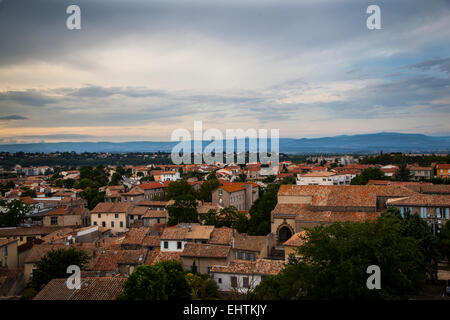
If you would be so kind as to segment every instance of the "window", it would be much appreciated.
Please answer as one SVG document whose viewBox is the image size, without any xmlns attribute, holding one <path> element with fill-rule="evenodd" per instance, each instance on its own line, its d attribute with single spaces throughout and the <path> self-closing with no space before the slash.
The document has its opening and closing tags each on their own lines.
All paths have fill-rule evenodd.
<svg viewBox="0 0 450 320">
<path fill-rule="evenodd" d="M 232 276 L 230 277 L 231 285 L 234 289 L 235 288 L 237 287 L 237 278 L 236 276 Z"/>
<path fill-rule="evenodd" d="M 94 225 L 97 225 L 97 221 L 94 221 Z"/>
<path fill-rule="evenodd" d="M 178 241 L 177 244 L 177 249 L 182 249 L 182 242 Z"/>
<path fill-rule="evenodd" d="M 445 219 L 450 219 L 450 208 L 445 208 Z"/>
<path fill-rule="evenodd" d="M 123 221 L 120 221 L 120 227 L 123 228 Z"/>
<path fill-rule="evenodd" d="M 236 254 L 236 259 L 243 259 L 243 253 L 239 251 L 237 251 Z"/>
<path fill-rule="evenodd" d="M 101 218 L 101 214 L 99 212 L 98 217 L 99 218 Z"/>
<path fill-rule="evenodd" d="M 218 278 L 218 283 L 221 284 L 222 282 L 222 278 Z"/>
<path fill-rule="evenodd" d="M 207 274 L 210 274 L 211 268 L 209 265 L 207 268 Z"/>
<path fill-rule="evenodd" d="M 401 217 L 404 217 L 404 207 L 400 207 L 400 211 Z"/>
<path fill-rule="evenodd" d="M 164 248 L 167 249 L 168 249 L 168 241 L 164 241 Z"/>
<path fill-rule="evenodd" d="M 253 253 L 246 253 L 246 260 L 250 260 L 254 261 L 255 259 L 255 254 Z"/>
<path fill-rule="evenodd" d="M 160 223 L 160 218 L 157 218 L 157 223 Z"/>
<path fill-rule="evenodd" d="M 423 218 L 427 218 L 427 208 L 423 207 L 421 207 L 421 217 Z"/>
<path fill-rule="evenodd" d="M 106 227 L 106 222 L 104 221 L 102 221 L 102 227 Z"/>
<path fill-rule="evenodd" d="M 111 221 L 111 227 L 114 228 L 114 221 Z"/>
<path fill-rule="evenodd" d="M 116 213 L 115 216 L 116 220 L 119 216 L 118 213 Z"/>
<path fill-rule="evenodd" d="M 243 277 L 243 287 L 245 288 L 249 288 L 249 278 L 247 277 Z"/>
<path fill-rule="evenodd" d="M 51 216 L 51 222 L 50 220 L 51 224 L 52 225 L 57 225 L 58 223 L 58 217 L 53 216 L 52 218 Z"/>
</svg>

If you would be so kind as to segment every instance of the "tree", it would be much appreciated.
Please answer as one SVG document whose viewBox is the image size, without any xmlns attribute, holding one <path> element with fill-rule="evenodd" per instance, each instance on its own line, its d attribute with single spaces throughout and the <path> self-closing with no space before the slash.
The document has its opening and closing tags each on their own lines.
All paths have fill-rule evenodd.
<svg viewBox="0 0 450 320">
<path fill-rule="evenodd" d="M 38 291 L 51 280 L 55 278 L 68 278 L 67 267 L 71 265 L 77 265 L 82 269 L 88 263 L 89 257 L 85 252 L 72 248 L 62 248 L 60 249 L 49 251 L 36 265 L 36 269 L 33 270 L 31 281 L 31 286 L 37 291 Z"/>
<path fill-rule="evenodd" d="M 217 178 L 209 179 L 203 182 L 199 189 L 199 194 L 198 196 L 199 200 L 202 200 L 206 202 L 211 202 L 212 200 L 212 192 L 216 189 L 221 185 L 218 179 Z M 209 178 L 209 176 L 212 176 L 210 174 L 208 177 Z"/>
<path fill-rule="evenodd" d="M 295 176 L 287 176 L 282 179 L 281 184 L 296 184 L 296 180 Z"/>
<path fill-rule="evenodd" d="M 111 177 L 111 181 L 110 181 L 109 185 L 117 185 L 121 184 L 122 180 L 122 175 L 118 172 L 117 171 L 113 173 Z"/>
<path fill-rule="evenodd" d="M 270 175 L 266 177 L 263 181 L 265 183 L 273 183 L 275 181 L 276 177 L 275 175 Z"/>
<path fill-rule="evenodd" d="M 88 187 L 87 188 L 83 190 L 80 194 L 82 198 L 87 200 L 89 210 L 91 210 L 99 203 L 104 201 L 105 192 L 100 192 L 99 193 L 98 188 Z"/>
<path fill-rule="evenodd" d="M 247 176 L 243 173 L 241 173 L 235 180 L 235 182 L 246 182 L 247 180 Z"/>
<path fill-rule="evenodd" d="M 412 237 L 419 241 L 421 251 L 424 256 L 424 265 L 428 278 L 434 281 L 437 281 L 437 271 L 438 263 L 441 257 L 438 248 L 437 240 L 427 222 L 416 214 L 412 214 L 408 211 L 402 216 L 399 209 L 394 207 L 388 207 L 388 209 L 382 213 L 382 217 L 391 217 L 399 220 L 404 226 L 404 230 L 403 235 L 405 236 Z"/>
<path fill-rule="evenodd" d="M 277 196 L 279 185 L 269 185 L 263 195 L 256 200 L 253 204 L 249 211 L 250 215 L 249 225 L 248 232 L 251 235 L 267 235 L 270 231 L 270 216 L 271 212 L 275 207 L 277 203 Z"/>
<path fill-rule="evenodd" d="M 447 221 L 441 230 L 438 236 L 438 240 L 437 241 L 439 250 L 442 256 L 442 257 L 446 258 L 450 265 L 450 222 L 448 221 Z"/>
<path fill-rule="evenodd" d="M 36 191 L 31 189 L 28 187 L 24 187 L 22 192 L 21 195 L 23 197 L 28 197 L 35 198 L 36 196 Z"/>
<path fill-rule="evenodd" d="M 167 206 L 167 210 L 169 214 L 169 218 L 168 225 L 172 226 L 182 222 L 188 223 L 190 222 L 194 223 L 198 222 L 197 202 L 195 198 L 190 194 L 179 196 L 175 199 L 175 204 Z"/>
<path fill-rule="evenodd" d="M 123 291 L 118 298 L 120 300 L 187 300 L 191 299 L 191 289 L 185 277 L 181 263 L 173 260 L 171 261 L 164 261 L 150 266 L 146 265 L 140 266 L 131 274 L 125 283 Z"/>
<path fill-rule="evenodd" d="M 394 179 L 400 181 L 408 181 L 411 179 L 412 175 L 410 171 L 407 167 L 406 161 L 400 165 L 398 170 L 394 176 Z"/>
<path fill-rule="evenodd" d="M 10 201 L 2 200 L 0 202 L 0 207 L 4 209 L 0 211 L 0 227 L 15 227 L 24 221 L 27 213 L 31 210 L 30 206 L 26 204 L 20 200 L 14 199 Z"/>
<path fill-rule="evenodd" d="M 169 183 L 166 189 L 166 195 L 167 199 L 176 199 L 177 197 L 189 195 L 195 196 L 195 191 L 191 185 L 185 180 L 177 180 L 179 181 L 174 181 Z"/>
<path fill-rule="evenodd" d="M 404 235 L 405 225 L 396 218 L 383 216 L 374 221 L 356 222 L 358 223 L 344 222 L 334 223 L 328 226 L 322 225 L 307 231 L 305 244 L 298 249 L 298 253 L 301 258 L 290 260 L 288 265 L 278 275 L 266 278 L 255 290 L 254 299 L 344 299 L 348 300 L 367 299 L 403 299 L 420 291 L 425 283 L 426 273 L 424 266 L 424 257 L 420 249 L 419 241 L 411 237 Z M 365 272 L 370 265 L 378 265 L 381 271 L 381 290 L 369 290 L 366 285 L 369 275 Z"/>
<path fill-rule="evenodd" d="M 222 208 L 218 213 L 216 209 L 210 209 L 207 213 L 202 215 L 201 218 L 202 224 L 207 225 L 212 225 L 218 228 L 225 226 L 226 227 L 233 227 L 237 229 L 241 233 L 247 233 L 249 225 L 249 221 L 245 213 L 241 212 L 238 212 L 236 208 L 232 206 L 226 208 Z"/>
<path fill-rule="evenodd" d="M 166 290 L 167 275 L 163 267 L 157 263 L 153 265 L 142 265 L 135 269 L 124 284 L 122 293 L 118 296 L 118 300 L 167 300 L 168 296 Z"/>
<path fill-rule="evenodd" d="M 162 266 L 166 274 L 166 280 L 165 287 L 167 295 L 169 300 L 191 300 L 191 289 L 186 281 L 184 273 L 183 268 L 180 262 L 174 260 L 170 260 L 157 263 Z"/>
<path fill-rule="evenodd" d="M 386 180 L 388 177 L 378 168 L 373 168 L 369 167 L 369 168 L 364 169 L 361 173 L 351 180 L 351 185 L 365 185 L 367 184 L 369 180 Z"/>
</svg>

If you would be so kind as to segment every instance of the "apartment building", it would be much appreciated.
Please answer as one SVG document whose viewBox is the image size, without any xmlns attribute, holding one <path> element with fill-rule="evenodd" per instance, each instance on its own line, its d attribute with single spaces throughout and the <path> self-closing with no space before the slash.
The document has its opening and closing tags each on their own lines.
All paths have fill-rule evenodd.
<svg viewBox="0 0 450 320">
<path fill-rule="evenodd" d="M 97 225 L 104 228 L 109 228 L 115 233 L 125 232 L 128 230 L 127 221 L 127 217 L 131 212 L 134 206 L 130 203 L 108 203 L 104 202 L 98 204 L 91 212 L 91 225 Z"/>
</svg>

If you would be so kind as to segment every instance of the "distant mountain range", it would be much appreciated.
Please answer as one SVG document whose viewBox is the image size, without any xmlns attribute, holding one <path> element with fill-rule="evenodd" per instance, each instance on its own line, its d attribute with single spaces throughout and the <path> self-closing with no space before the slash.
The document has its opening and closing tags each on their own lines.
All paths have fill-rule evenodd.
<svg viewBox="0 0 450 320">
<path fill-rule="evenodd" d="M 279 148 L 280 152 L 293 154 L 332 153 L 369 153 L 384 152 L 447 153 L 450 151 L 450 136 L 429 136 L 422 134 L 416 134 L 394 133 L 382 132 L 382 133 L 351 135 L 341 135 L 332 137 L 314 138 L 303 138 L 299 139 L 289 138 L 280 138 L 279 143 Z M 49 143 L 11 144 L 6 144 L 0 145 L 0 151 L 7 152 L 41 152 L 48 153 L 57 151 L 62 152 L 115 152 L 119 153 L 134 152 L 171 152 L 172 148 L 179 142 L 132 141 L 130 142 L 71 142 Z M 203 141 L 204 146 L 210 143 L 207 141 Z"/>
</svg>

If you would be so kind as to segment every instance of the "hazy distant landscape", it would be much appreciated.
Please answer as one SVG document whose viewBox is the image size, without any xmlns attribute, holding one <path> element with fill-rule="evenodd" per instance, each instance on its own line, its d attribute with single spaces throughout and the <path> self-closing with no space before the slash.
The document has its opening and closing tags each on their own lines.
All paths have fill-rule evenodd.
<svg viewBox="0 0 450 320">
<path fill-rule="evenodd" d="M 293 139 L 295 138 L 280 138 L 279 145 L 279 151 L 284 153 L 299 154 L 326 153 L 366 153 L 389 152 L 425 152 L 446 153 L 450 151 L 450 136 L 430 136 L 422 134 L 388 133 L 375 133 L 373 134 L 349 135 L 343 135 L 331 137 Z M 47 153 L 59 151 L 60 152 L 117 152 L 121 153 L 132 152 L 171 152 L 172 148 L 179 142 L 135 141 L 128 142 L 71 142 L 49 143 L 11 144 L 6 144 L 0 145 L 0 152 L 40 152 Z M 211 141 L 204 141 L 203 144 L 208 145 Z"/>
</svg>

